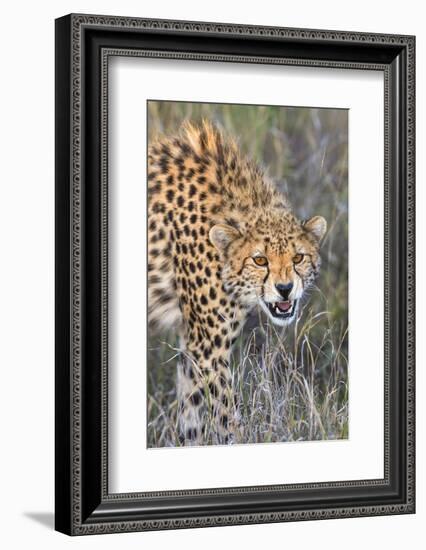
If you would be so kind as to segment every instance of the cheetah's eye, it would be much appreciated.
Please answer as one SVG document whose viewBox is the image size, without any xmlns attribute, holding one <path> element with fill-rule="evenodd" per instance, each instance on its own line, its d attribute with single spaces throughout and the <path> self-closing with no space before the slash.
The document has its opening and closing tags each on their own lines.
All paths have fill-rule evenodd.
<svg viewBox="0 0 426 550">
<path fill-rule="evenodd" d="M 268 262 L 267 258 L 264 256 L 255 256 L 257 257 L 253 257 L 255 264 L 262 267 L 267 266 Z"/>
<path fill-rule="evenodd" d="M 303 260 L 304 256 L 303 254 L 296 254 L 293 258 L 293 263 L 295 264 L 299 264 Z"/>
</svg>

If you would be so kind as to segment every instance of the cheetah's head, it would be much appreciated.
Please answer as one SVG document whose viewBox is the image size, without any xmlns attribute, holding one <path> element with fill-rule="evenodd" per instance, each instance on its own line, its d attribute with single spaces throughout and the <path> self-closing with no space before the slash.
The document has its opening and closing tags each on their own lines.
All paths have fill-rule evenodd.
<svg viewBox="0 0 426 550">
<path fill-rule="evenodd" d="M 215 224 L 210 231 L 210 240 L 219 252 L 223 263 L 222 278 L 226 289 L 242 307 L 250 309 L 258 303 L 275 324 L 283 326 L 293 321 L 304 292 L 312 285 L 319 271 L 320 263 L 319 248 L 327 227 L 326 220 L 320 216 L 316 216 L 303 223 L 297 220 L 290 211 L 281 211 L 257 217 L 253 223 L 249 221 L 243 225 Z"/>
</svg>

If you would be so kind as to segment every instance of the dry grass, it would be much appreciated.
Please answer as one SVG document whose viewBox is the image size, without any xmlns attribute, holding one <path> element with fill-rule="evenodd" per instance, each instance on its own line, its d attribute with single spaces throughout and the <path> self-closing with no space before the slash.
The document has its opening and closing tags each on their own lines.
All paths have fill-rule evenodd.
<svg viewBox="0 0 426 550">
<path fill-rule="evenodd" d="M 242 150 L 264 165 L 281 190 L 288 195 L 298 216 L 304 220 L 313 215 L 322 215 L 327 219 L 329 228 L 322 249 L 323 264 L 319 280 L 299 312 L 298 321 L 283 330 L 268 323 L 262 313 L 254 312 L 235 346 L 232 365 L 234 391 L 239 395 L 239 412 L 243 428 L 242 441 L 248 443 L 348 438 L 348 263 L 347 112 L 343 110 L 267 107 L 161 102 L 150 102 L 148 111 L 150 136 L 159 132 L 174 133 L 185 119 L 197 120 L 208 118 L 239 139 Z M 158 335 L 148 334 L 148 447 L 179 445 L 177 431 L 175 379 L 178 345 L 174 334 Z"/>
</svg>

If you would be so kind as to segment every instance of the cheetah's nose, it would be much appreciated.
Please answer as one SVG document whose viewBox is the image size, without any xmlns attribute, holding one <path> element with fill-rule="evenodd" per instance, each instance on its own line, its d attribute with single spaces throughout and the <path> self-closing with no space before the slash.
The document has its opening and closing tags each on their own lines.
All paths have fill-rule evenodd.
<svg viewBox="0 0 426 550">
<path fill-rule="evenodd" d="M 284 300 L 288 300 L 289 296 L 290 293 L 293 287 L 293 283 L 289 282 L 291 283 L 285 284 L 281 284 L 283 283 L 276 284 L 276 288 L 280 294 L 284 299 Z"/>
</svg>

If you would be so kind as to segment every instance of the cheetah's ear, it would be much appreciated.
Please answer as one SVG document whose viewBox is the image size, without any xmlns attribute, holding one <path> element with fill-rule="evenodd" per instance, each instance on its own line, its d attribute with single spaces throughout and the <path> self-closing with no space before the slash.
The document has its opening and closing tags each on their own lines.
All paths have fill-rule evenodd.
<svg viewBox="0 0 426 550">
<path fill-rule="evenodd" d="M 315 216 L 307 220 L 304 224 L 304 228 L 314 236 L 318 243 L 322 240 L 326 232 L 327 228 L 327 223 L 325 219 L 321 216 Z"/>
<path fill-rule="evenodd" d="M 216 248 L 220 253 L 224 253 L 228 247 L 230 243 L 241 236 L 240 232 L 235 228 L 229 225 L 223 224 L 215 224 L 210 230 L 209 234 L 209 238 L 211 242 Z"/>
</svg>

